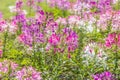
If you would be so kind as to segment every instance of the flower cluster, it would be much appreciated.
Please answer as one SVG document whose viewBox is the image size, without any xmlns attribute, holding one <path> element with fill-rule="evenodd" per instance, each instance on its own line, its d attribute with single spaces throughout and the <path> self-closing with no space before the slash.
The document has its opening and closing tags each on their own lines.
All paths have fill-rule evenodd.
<svg viewBox="0 0 120 80">
<path fill-rule="evenodd" d="M 2 57 L 3 52 L 4 51 L 0 50 L 0 57 Z"/>
<path fill-rule="evenodd" d="M 93 60 L 97 62 L 97 63 L 101 63 L 104 64 L 102 63 L 106 64 L 106 61 L 107 57 L 108 57 L 103 48 L 103 45 L 101 43 L 97 43 L 91 42 L 92 43 L 88 43 L 85 47 L 84 50 L 83 59 L 84 57 L 83 63 L 84 61 L 87 65 L 88 63 L 88 61 L 93 61 Z"/>
<path fill-rule="evenodd" d="M 8 60 L 4 60 L 3 62 L 0 62 L 0 78 L 1 78 L 7 75 L 11 76 L 12 77 L 13 77 L 16 70 L 18 68 L 18 64 L 15 63 L 13 62 Z M 10 72 L 10 71 L 12 71 Z M 10 74 L 9 74 L 10 73 Z"/>
<path fill-rule="evenodd" d="M 72 8 L 71 7 L 70 12 L 72 10 L 72 13 L 76 14 L 79 15 L 77 14 L 81 15 L 83 13 L 98 12 L 104 12 L 106 10 L 112 9 L 112 4 L 114 4 L 118 2 L 114 0 L 75 0 L 77 1 L 72 4 Z"/>
<path fill-rule="evenodd" d="M 73 12 L 71 13 L 78 14 L 82 14 L 84 12 L 88 13 L 89 11 L 90 13 L 90 8 L 91 8 L 90 4 L 84 1 L 76 0 L 77 1 L 73 4 L 71 9 L 69 10 Z"/>
<path fill-rule="evenodd" d="M 20 18 L 16 18 L 15 21 L 22 26 L 18 26 L 20 27 L 20 30 L 21 32 L 19 36 L 20 41 L 26 44 L 27 45 L 32 46 L 33 44 L 33 42 L 43 42 L 43 35 L 40 30 L 40 27 L 38 23 L 39 23 L 41 22 L 36 19 L 29 19 L 25 17 L 27 16 L 23 15 L 18 15 L 16 16 Z"/>
<path fill-rule="evenodd" d="M 0 60 L 4 61 L 0 63 L 0 79 L 4 79 L 21 80 L 40 80 L 44 79 L 55 80 L 76 80 L 81 79 L 90 80 L 86 78 L 91 78 L 90 74 L 95 74 L 92 76 L 94 80 L 115 80 L 113 75 L 110 71 L 112 71 L 114 66 L 114 73 L 119 72 L 119 59 L 120 37 L 120 8 L 118 11 L 120 1 L 116 0 L 28 0 L 24 3 L 25 0 L 17 0 L 15 6 L 9 6 L 10 12 L 14 12 L 10 18 L 5 20 L 0 12 L 0 41 L 2 41 L 0 45 Z M 20 65 L 8 60 L 3 59 L 12 59 L 20 64 Z M 114 53 L 111 51 L 115 51 L 115 54 L 106 54 L 109 53 Z M 109 50 L 106 48 L 110 48 L 111 47 L 114 49 Z M 102 71 L 110 69 L 108 71 L 102 72 Z M 42 75 L 39 71 L 43 71 Z M 12 52 L 12 55 L 7 54 Z M 67 55 L 68 58 L 63 57 Z M 22 66 L 24 65 L 31 65 L 29 66 Z M 105 39 L 105 37 L 108 33 L 108 35 Z M 30 62 L 26 62 L 27 59 Z M 76 74 L 81 74 L 77 76 Z M 67 59 L 70 58 L 70 60 Z M 35 66 L 33 67 L 30 66 Z"/>
<path fill-rule="evenodd" d="M 59 44 L 58 43 L 60 42 L 60 36 L 56 34 L 52 34 L 49 39 L 48 41 L 51 45 L 55 46 Z"/>
<path fill-rule="evenodd" d="M 56 23 L 62 25 L 66 26 L 67 24 L 66 18 L 59 17 L 56 21 Z"/>
<path fill-rule="evenodd" d="M 52 7 L 56 6 L 61 9 L 64 10 L 69 9 L 71 4 L 69 0 L 58 0 L 60 1 L 56 0 L 54 0 L 50 1 L 52 0 L 47 0 L 48 4 L 49 2 Z"/>
<path fill-rule="evenodd" d="M 112 8 L 112 4 L 111 6 L 112 2 L 112 0 L 89 0 L 88 3 L 90 4 L 91 8 L 94 8 L 92 9 L 97 8 L 97 11 L 104 12 L 104 10 L 107 10 Z"/>
<path fill-rule="evenodd" d="M 30 18 L 27 18 L 25 13 L 24 12 L 21 8 L 20 6 L 19 8 L 18 8 L 20 12 L 16 12 L 18 13 L 12 18 L 12 23 L 19 26 L 15 26 L 17 27 L 16 33 L 17 31 L 19 41 L 30 47 L 34 47 L 38 44 L 47 44 L 45 48 L 46 48 L 47 51 L 51 49 L 52 49 L 58 52 L 63 52 L 66 48 L 67 46 L 67 51 L 70 52 L 72 52 L 77 48 L 78 44 L 78 36 L 76 32 L 72 30 L 73 29 L 69 29 L 65 27 L 67 26 L 67 22 L 65 19 L 63 23 L 64 24 L 62 28 L 59 27 L 61 26 L 57 23 L 59 23 L 61 24 L 59 20 L 58 21 L 54 21 L 54 16 L 53 18 L 52 14 L 47 13 L 43 11 L 40 7 L 37 7 L 37 9 L 34 17 Z M 77 20 L 78 22 L 80 18 L 77 16 L 69 16 L 68 21 L 68 25 L 69 23 L 70 28 L 76 24 L 77 24 Z M 67 4 L 70 2 L 65 0 L 60 0 L 60 4 L 59 2 L 58 6 L 62 6 L 64 2 L 65 4 L 64 9 L 67 9 L 66 3 Z M 15 4 L 18 5 L 18 3 L 22 5 L 22 4 L 21 0 L 20 0 Z M 28 0 L 29 5 L 32 5 L 30 1 L 34 1 L 32 0 Z M 60 47 L 62 46 L 63 43 L 64 45 L 64 47 Z M 73 19 L 75 20 L 72 20 Z"/>
<path fill-rule="evenodd" d="M 65 41 L 68 48 L 68 52 L 72 52 L 73 51 L 77 48 L 78 44 L 78 35 L 76 34 L 77 33 L 68 28 L 64 28 L 63 30 L 65 37 L 66 35 Z"/>
<path fill-rule="evenodd" d="M 16 3 L 16 9 L 21 9 L 23 5 L 23 1 L 21 0 L 17 0 Z"/>
<path fill-rule="evenodd" d="M 97 21 L 97 25 L 99 29 L 103 30 L 103 31 L 108 29 L 108 27 L 110 27 L 112 31 L 119 31 L 120 29 L 118 26 L 119 24 L 120 26 L 120 21 L 119 23 L 120 19 L 120 16 L 119 18 L 120 12 L 120 11 L 115 11 L 111 9 L 110 10 L 106 10 L 104 13 L 100 13 L 99 18 Z"/>
<path fill-rule="evenodd" d="M 107 36 L 105 43 L 106 47 L 112 47 L 110 46 L 115 45 L 119 47 L 120 41 L 120 34 L 115 33 L 112 33 L 108 34 L 108 38 Z"/>
<path fill-rule="evenodd" d="M 12 79 L 23 80 L 42 80 L 41 75 L 41 73 L 37 71 L 35 71 L 37 70 L 32 67 L 23 67 L 20 71 L 19 68 L 18 64 L 15 63 L 9 60 L 5 60 L 2 62 L 0 62 L 0 78 L 4 79 L 4 77 L 7 78 L 8 78 L 8 77 Z"/>
<path fill-rule="evenodd" d="M 41 73 L 36 71 L 33 67 L 25 67 L 21 69 L 22 70 L 17 71 L 15 75 L 17 77 L 14 77 L 18 80 L 42 80 L 41 75 Z"/>
<path fill-rule="evenodd" d="M 111 72 L 107 71 L 104 72 L 100 74 L 97 74 L 93 75 L 93 79 L 96 80 L 115 80 L 113 74 Z"/>
<path fill-rule="evenodd" d="M 62 49 L 62 53 L 64 49 L 65 50 L 67 46 L 68 53 L 69 52 L 73 52 L 78 46 L 78 34 L 77 36 L 76 32 L 73 31 L 69 28 L 64 28 L 62 32 L 61 33 L 61 34 L 56 35 L 58 34 L 52 34 L 49 38 L 48 40 L 49 44 L 47 45 L 47 49 L 51 49 L 52 45 L 54 49 L 55 47 L 55 49 L 58 48 L 59 50 L 58 49 L 58 53 L 60 49 L 61 51 Z"/>
<path fill-rule="evenodd" d="M 14 34 L 16 32 L 17 28 L 16 24 L 12 22 L 7 21 L 3 19 L 0 19 L 0 32 L 2 32 L 6 31 Z"/>
</svg>

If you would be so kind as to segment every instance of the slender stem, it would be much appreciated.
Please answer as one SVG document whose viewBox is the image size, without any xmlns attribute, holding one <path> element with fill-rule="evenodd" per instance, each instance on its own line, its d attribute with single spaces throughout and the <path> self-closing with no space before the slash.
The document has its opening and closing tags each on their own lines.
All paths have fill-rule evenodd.
<svg viewBox="0 0 120 80">
<path fill-rule="evenodd" d="M 19 36 L 22 32 L 22 26 L 20 22 L 17 24 L 19 25 L 18 29 L 19 27 L 18 34 Z"/>
<path fill-rule="evenodd" d="M 45 11 L 47 11 L 47 0 L 45 0 Z"/>
<path fill-rule="evenodd" d="M 29 16 L 31 16 L 31 12 L 32 6 L 32 0 L 30 0 L 30 5 L 29 12 Z"/>
<path fill-rule="evenodd" d="M 31 5 L 29 11 L 29 16 L 31 16 Z"/>
<path fill-rule="evenodd" d="M 118 66 L 118 62 L 117 64 L 118 59 L 118 55 L 117 50 L 118 49 L 117 44 L 118 40 L 116 36 L 116 41 L 115 54 L 115 66 L 114 70 L 115 72 Z M 117 35 L 117 34 L 116 33 L 116 35 Z"/>
<path fill-rule="evenodd" d="M 34 58 L 33 61 L 33 65 L 35 66 L 37 65 L 35 65 L 36 61 L 35 48 L 35 43 L 34 32 L 33 33 L 33 39 L 32 43 L 33 53 Z"/>
<path fill-rule="evenodd" d="M 6 49 L 6 45 L 8 33 L 8 31 L 5 31 L 4 35 L 4 39 L 3 50 L 3 56 L 4 56 Z"/>
<path fill-rule="evenodd" d="M 118 60 L 118 55 L 116 50 L 115 57 L 115 72 L 118 66 L 118 62 L 117 64 Z"/>
</svg>

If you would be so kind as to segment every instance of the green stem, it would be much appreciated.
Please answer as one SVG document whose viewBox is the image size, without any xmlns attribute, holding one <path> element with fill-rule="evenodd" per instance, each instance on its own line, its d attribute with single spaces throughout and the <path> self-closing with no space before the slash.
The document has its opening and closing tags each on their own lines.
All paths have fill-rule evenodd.
<svg viewBox="0 0 120 80">
<path fill-rule="evenodd" d="M 36 66 L 35 64 L 36 62 L 36 58 L 37 60 L 35 53 L 35 44 L 34 35 L 34 31 L 33 33 L 33 41 L 32 42 L 33 54 L 34 59 L 33 60 L 33 65 Z"/>
<path fill-rule="evenodd" d="M 32 0 L 30 0 L 30 5 L 29 12 L 29 16 L 31 16 L 31 11 L 32 7 L 31 3 L 32 5 Z"/>
<path fill-rule="evenodd" d="M 45 0 L 45 10 L 47 13 L 47 0 Z"/>
<path fill-rule="evenodd" d="M 118 66 L 118 62 L 117 64 L 118 59 L 118 55 L 117 50 L 118 49 L 117 45 L 118 39 L 116 37 L 116 41 L 115 54 L 115 67 L 114 69 L 115 73 Z M 116 35 L 117 35 L 117 34 L 116 33 Z"/>
<path fill-rule="evenodd" d="M 63 11 L 63 17 L 67 16 L 66 15 L 66 13 L 64 9 Z"/>
<path fill-rule="evenodd" d="M 115 58 L 115 72 L 118 66 L 118 62 L 117 64 L 118 60 L 118 56 L 117 58 L 118 55 L 116 51 Z"/>
<path fill-rule="evenodd" d="M 4 39 L 3 50 L 3 56 L 4 56 L 6 49 L 6 45 L 8 33 L 6 30 L 4 34 Z"/>
</svg>

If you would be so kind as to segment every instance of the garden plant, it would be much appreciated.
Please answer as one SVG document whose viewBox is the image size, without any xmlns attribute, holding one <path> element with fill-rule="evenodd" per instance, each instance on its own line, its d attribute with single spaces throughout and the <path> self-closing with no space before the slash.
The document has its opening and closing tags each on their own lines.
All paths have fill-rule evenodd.
<svg viewBox="0 0 120 80">
<path fill-rule="evenodd" d="M 7 0 L 1 0 L 0 7 L 6 3 L 12 2 L 12 4 L 3 9 L 0 8 L 0 80 L 120 80 L 120 0 L 10 0 L 7 2 Z"/>
</svg>

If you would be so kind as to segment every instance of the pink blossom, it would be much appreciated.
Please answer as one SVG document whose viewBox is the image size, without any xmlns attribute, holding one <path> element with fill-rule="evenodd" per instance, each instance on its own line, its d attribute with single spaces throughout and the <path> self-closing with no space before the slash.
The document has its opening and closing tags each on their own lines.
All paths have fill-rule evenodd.
<svg viewBox="0 0 120 80">
<path fill-rule="evenodd" d="M 69 52 L 68 54 L 68 58 L 71 58 L 71 54 Z"/>
<path fill-rule="evenodd" d="M 66 43 L 68 48 L 68 52 L 74 51 L 77 47 L 78 45 L 78 34 L 77 36 L 76 32 L 75 32 L 70 29 L 66 28 L 63 30 L 66 35 L 66 38 L 65 43 Z"/>
<path fill-rule="evenodd" d="M 117 44 L 119 48 L 120 46 L 120 32 L 118 35 Z"/>
<path fill-rule="evenodd" d="M 49 39 L 48 41 L 51 45 L 55 46 L 59 44 L 60 40 L 60 36 L 56 34 L 52 34 Z"/>
<path fill-rule="evenodd" d="M 105 13 L 100 13 L 99 15 L 99 19 L 97 21 L 97 25 L 99 29 L 103 30 L 107 30 L 108 26 L 110 25 L 109 22 L 111 22 L 113 14 L 113 10 L 111 9 L 112 10 L 107 10 L 103 12 Z"/>
<path fill-rule="evenodd" d="M 0 50 L 0 57 L 2 57 L 3 52 L 4 51 Z"/>
<path fill-rule="evenodd" d="M 23 1 L 21 0 L 17 0 L 16 3 L 16 9 L 21 9 L 23 5 Z"/>
<path fill-rule="evenodd" d="M 48 3 L 51 5 L 49 6 L 55 7 L 56 6 L 61 9 L 64 10 L 65 10 L 69 9 L 71 4 L 69 0 L 54 0 L 50 1 L 52 0 L 47 0 L 47 4 Z"/>
<path fill-rule="evenodd" d="M 0 62 L 0 75 L 1 79 L 4 75 L 8 75 L 8 71 L 9 73 L 10 71 L 9 76 L 13 77 L 14 75 L 14 73 L 18 67 L 18 64 L 17 64 L 13 62 L 8 60 L 4 60 L 3 62 Z M 1 74 L 2 73 L 4 74 Z"/>
<path fill-rule="evenodd" d="M 48 51 L 51 49 L 51 45 L 48 43 L 45 48 L 47 52 Z"/>
<path fill-rule="evenodd" d="M 78 22 L 80 21 L 80 17 L 78 16 L 69 16 L 68 18 L 68 22 L 70 25 L 74 25 Z"/>
<path fill-rule="evenodd" d="M 27 45 L 32 46 L 33 41 L 32 37 L 26 34 L 21 34 L 19 37 L 19 41 L 26 44 Z"/>
<path fill-rule="evenodd" d="M 106 39 L 105 45 L 108 47 L 111 47 L 111 45 L 115 44 L 116 40 L 115 42 L 116 34 L 117 33 L 111 33 L 111 35 L 110 33 Z"/>
<path fill-rule="evenodd" d="M 115 33 L 112 33 L 108 34 L 108 38 L 107 36 L 105 43 L 106 47 L 111 47 L 113 45 L 118 45 L 116 46 L 120 47 L 119 44 L 120 46 L 120 32 L 119 34 Z"/>
<path fill-rule="evenodd" d="M 4 31 L 4 30 L 7 26 L 7 24 L 5 20 L 0 20 L 0 31 Z"/>
<path fill-rule="evenodd" d="M 66 18 L 61 18 L 61 17 L 57 19 L 56 22 L 61 25 L 67 25 L 67 23 Z"/>
<path fill-rule="evenodd" d="M 120 30 L 119 26 L 120 24 L 120 11 L 115 11 L 113 15 L 112 22 L 111 26 L 112 24 L 112 29 L 113 31 L 117 31 Z"/>
<path fill-rule="evenodd" d="M 23 68 L 22 69 L 22 70 L 16 72 L 15 77 L 16 75 L 16 79 L 21 80 L 42 80 L 41 75 L 41 73 L 36 71 L 33 67 L 25 67 Z"/>
<path fill-rule="evenodd" d="M 2 69 L 1 67 L 2 72 L 7 73 L 8 72 L 8 68 L 7 67 L 3 67 Z"/>
<path fill-rule="evenodd" d="M 96 80 L 116 80 L 111 72 L 107 71 L 103 72 L 102 73 L 93 75 L 93 79 Z"/>
<path fill-rule="evenodd" d="M 88 4 L 88 3 L 84 1 L 76 0 L 76 1 L 72 6 L 71 12 L 75 14 L 77 14 L 81 15 L 83 11 L 84 12 L 90 12 L 90 8 L 91 8 L 90 4 Z"/>
<path fill-rule="evenodd" d="M 18 67 L 18 64 L 17 64 L 13 62 L 11 62 L 11 69 L 14 70 Z"/>
<path fill-rule="evenodd" d="M 27 5 L 31 7 L 33 7 L 35 5 L 35 1 L 33 0 L 27 0 Z"/>
</svg>

